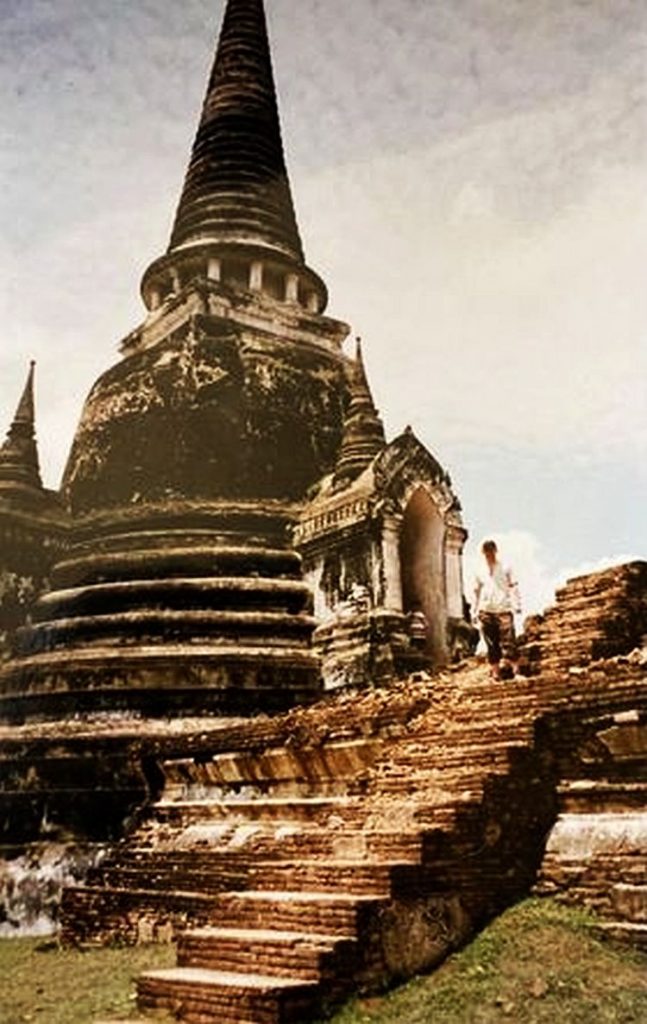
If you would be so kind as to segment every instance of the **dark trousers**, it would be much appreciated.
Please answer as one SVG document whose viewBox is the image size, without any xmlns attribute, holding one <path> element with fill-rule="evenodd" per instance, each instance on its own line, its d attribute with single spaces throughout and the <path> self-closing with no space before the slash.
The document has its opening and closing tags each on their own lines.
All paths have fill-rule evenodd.
<svg viewBox="0 0 647 1024">
<path fill-rule="evenodd" d="M 488 660 L 490 664 L 498 664 L 502 658 L 514 662 L 517 658 L 517 649 L 513 614 L 510 612 L 502 613 L 480 612 L 479 619 L 483 635 L 488 650 Z"/>
</svg>

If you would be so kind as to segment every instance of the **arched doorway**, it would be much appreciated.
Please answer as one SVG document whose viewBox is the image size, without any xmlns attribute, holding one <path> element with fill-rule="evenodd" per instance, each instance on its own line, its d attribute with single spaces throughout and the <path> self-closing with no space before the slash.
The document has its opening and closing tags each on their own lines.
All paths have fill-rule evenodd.
<svg viewBox="0 0 647 1024">
<path fill-rule="evenodd" d="M 444 521 L 436 506 L 425 489 L 421 487 L 414 492 L 407 506 L 402 524 L 400 538 L 400 561 L 402 581 L 403 609 L 405 614 L 419 607 L 424 613 L 428 622 L 427 641 L 427 652 L 435 664 L 441 664 L 447 661 L 447 654 L 444 541 Z"/>
</svg>

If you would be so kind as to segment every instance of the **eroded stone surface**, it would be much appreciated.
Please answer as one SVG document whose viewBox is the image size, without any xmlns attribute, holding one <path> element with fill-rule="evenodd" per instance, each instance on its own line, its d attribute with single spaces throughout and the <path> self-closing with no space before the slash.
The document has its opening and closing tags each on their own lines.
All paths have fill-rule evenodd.
<svg viewBox="0 0 647 1024">
<path fill-rule="evenodd" d="M 91 876 L 88 887 L 69 890 L 65 911 L 66 935 L 77 941 L 167 939 L 179 929 L 183 934 L 178 975 L 142 980 L 142 1006 L 167 1006 L 174 993 L 185 1008 L 203 1003 L 206 1020 L 217 1019 L 219 980 L 195 990 L 183 970 L 194 965 L 243 973 L 244 963 L 283 979 L 319 981 L 299 1020 L 311 1019 L 324 999 L 360 989 L 367 991 L 434 965 L 491 915 L 529 890 L 542 857 L 543 841 L 557 813 L 559 775 L 578 762 L 577 751 L 589 748 L 593 722 L 645 711 L 644 668 L 637 663 L 613 660 L 575 677 L 559 672 L 495 687 L 481 667 L 361 694 L 341 694 L 311 708 L 296 709 L 281 718 L 240 724 L 208 739 L 200 754 L 163 762 L 164 794 L 135 832 Z M 283 936 L 310 934 L 317 954 Z M 266 1020 L 290 1020 L 276 1006 Z M 237 1020 L 233 1002 L 225 1019 Z"/>
<path fill-rule="evenodd" d="M 105 853 L 103 847 L 94 845 L 86 847 L 51 843 L 42 843 L 29 847 L 25 852 L 0 860 L 0 939 L 53 934 L 57 931 L 62 888 L 77 883 L 85 878 L 90 867 L 99 862 Z"/>
<path fill-rule="evenodd" d="M 522 649 L 532 671 L 544 668 L 563 667 L 578 668 L 602 658 L 629 653 L 641 647 L 647 634 L 647 562 L 635 562 L 573 579 L 557 592 L 555 605 L 542 615 L 536 616 L 527 622 Z"/>
</svg>

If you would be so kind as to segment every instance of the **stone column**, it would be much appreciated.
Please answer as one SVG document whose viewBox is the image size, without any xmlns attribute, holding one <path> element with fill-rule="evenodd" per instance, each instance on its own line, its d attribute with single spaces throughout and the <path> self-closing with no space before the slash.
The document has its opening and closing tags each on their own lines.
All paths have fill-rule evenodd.
<svg viewBox="0 0 647 1024">
<path fill-rule="evenodd" d="M 384 517 L 382 533 L 382 553 L 384 588 L 383 603 L 386 610 L 401 613 L 403 609 L 403 601 L 401 567 L 400 560 L 400 540 L 401 518 L 396 516 Z"/>
<path fill-rule="evenodd" d="M 171 276 L 171 283 L 172 293 L 177 295 L 181 289 L 181 284 L 179 272 L 176 268 L 172 268 L 170 272 Z"/>
<path fill-rule="evenodd" d="M 150 292 L 150 311 L 153 312 L 157 310 L 161 305 L 161 293 L 159 287 L 153 287 Z"/>
<path fill-rule="evenodd" d="M 249 286 L 250 290 L 259 292 L 262 291 L 263 283 L 263 263 L 259 260 L 255 260 L 250 264 L 249 281 Z"/>
<path fill-rule="evenodd" d="M 220 282 L 221 278 L 222 266 L 220 258 L 214 257 L 210 257 L 208 261 L 207 270 L 207 276 L 209 280 Z"/>
<path fill-rule="evenodd" d="M 463 619 L 463 579 L 462 554 L 466 536 L 464 529 L 450 524 L 446 529 L 445 542 L 445 572 L 447 612 L 448 618 Z"/>
<path fill-rule="evenodd" d="M 285 302 L 298 303 L 299 283 L 299 276 L 295 273 L 290 273 L 286 275 L 285 282 Z"/>
<path fill-rule="evenodd" d="M 317 295 L 315 291 L 308 293 L 307 300 L 307 308 L 309 312 L 314 313 L 319 313 L 319 300 Z"/>
</svg>

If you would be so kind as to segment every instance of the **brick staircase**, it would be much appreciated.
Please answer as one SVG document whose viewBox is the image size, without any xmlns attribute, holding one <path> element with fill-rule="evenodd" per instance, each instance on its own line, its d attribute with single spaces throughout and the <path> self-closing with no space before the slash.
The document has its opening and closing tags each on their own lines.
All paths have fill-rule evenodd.
<svg viewBox="0 0 647 1024">
<path fill-rule="evenodd" d="M 144 975 L 138 982 L 139 1005 L 144 1010 L 163 1010 L 194 1024 L 275 1024 L 313 1020 L 352 991 L 370 991 L 432 968 L 494 914 L 530 890 L 541 862 L 545 839 L 558 813 L 557 783 L 575 744 L 585 742 L 587 723 L 611 712 L 643 714 L 647 708 L 643 664 L 615 660 L 571 674 L 564 672 L 494 686 L 482 668 L 351 696 L 343 695 L 267 722 L 239 722 L 212 754 L 165 761 L 166 790 L 138 827 L 91 874 L 85 886 L 66 890 L 63 908 L 63 939 L 80 943 L 177 941 L 177 967 Z M 617 905 L 644 902 L 638 878 L 621 876 L 616 884 Z"/>
<path fill-rule="evenodd" d="M 536 888 L 539 894 L 556 895 L 562 901 L 592 909 L 602 918 L 598 931 L 617 940 L 647 949 L 647 716 L 634 712 L 619 715 L 601 723 L 595 736 L 596 745 L 588 744 L 589 777 L 565 780 L 559 788 L 560 813 L 550 837 Z"/>
</svg>

